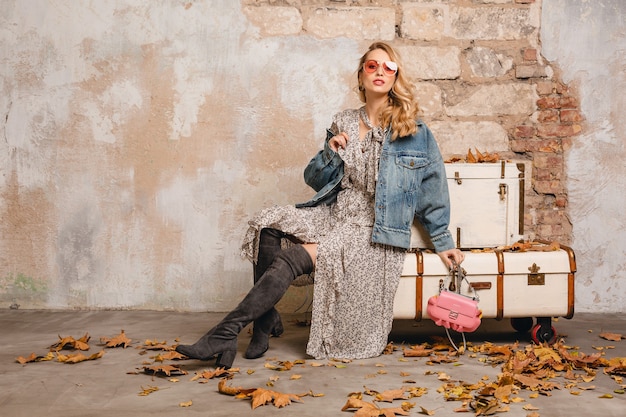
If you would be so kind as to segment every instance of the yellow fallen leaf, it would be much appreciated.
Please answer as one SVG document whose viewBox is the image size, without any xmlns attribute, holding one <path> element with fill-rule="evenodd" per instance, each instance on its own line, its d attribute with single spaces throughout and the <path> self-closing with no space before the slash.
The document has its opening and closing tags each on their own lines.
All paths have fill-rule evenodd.
<svg viewBox="0 0 626 417">
<path fill-rule="evenodd" d="M 190 401 L 184 402 L 179 403 L 179 406 L 182 407 L 190 407 L 193 403 L 191 399 Z"/>
</svg>

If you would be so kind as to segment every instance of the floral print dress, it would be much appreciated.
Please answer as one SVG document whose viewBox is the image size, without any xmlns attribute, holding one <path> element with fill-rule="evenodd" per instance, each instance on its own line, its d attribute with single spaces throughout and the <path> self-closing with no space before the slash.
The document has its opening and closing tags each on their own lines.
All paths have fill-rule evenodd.
<svg viewBox="0 0 626 417">
<path fill-rule="evenodd" d="M 340 112 L 335 116 L 331 130 L 337 133 L 346 132 L 349 136 L 346 149 L 337 151 L 344 162 L 344 176 L 336 202 L 331 205 L 297 209 L 293 206 L 274 206 L 261 211 L 250 221 L 242 249 L 242 254 L 252 260 L 257 260 L 259 230 L 265 227 L 275 228 L 293 236 L 300 241 L 319 244 L 315 268 L 311 327 L 306 353 L 317 359 L 333 358 L 338 359 L 359 359 L 379 356 L 386 346 L 393 319 L 393 303 L 402 270 L 406 249 L 371 243 L 372 229 L 374 223 L 375 185 L 382 142 L 386 132 L 372 126 L 363 108 Z M 359 140 L 359 119 L 371 128 L 363 140 Z"/>
</svg>

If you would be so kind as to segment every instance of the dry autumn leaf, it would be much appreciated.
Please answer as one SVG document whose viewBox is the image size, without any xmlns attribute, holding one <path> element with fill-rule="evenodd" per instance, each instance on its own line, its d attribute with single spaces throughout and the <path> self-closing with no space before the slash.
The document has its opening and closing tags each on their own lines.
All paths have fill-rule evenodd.
<svg viewBox="0 0 626 417">
<path fill-rule="evenodd" d="M 621 334 L 604 332 L 604 333 L 599 334 L 599 338 L 600 337 L 606 340 L 613 341 L 621 341 L 622 338 L 624 338 Z"/>
<path fill-rule="evenodd" d="M 398 415 L 404 416 L 409 415 L 408 412 L 401 407 L 391 408 L 380 408 L 375 404 L 363 401 L 361 399 L 350 397 L 343 407 L 341 411 L 348 411 L 357 410 L 354 415 L 356 417 L 377 417 L 381 416 L 390 417 L 394 417 Z"/>
<path fill-rule="evenodd" d="M 404 357 L 426 357 L 430 356 L 433 352 L 434 350 L 426 347 L 425 345 L 417 345 L 419 346 L 414 346 L 410 349 L 404 349 L 403 352 Z"/>
<path fill-rule="evenodd" d="M 71 336 L 61 337 L 60 335 L 58 336 L 60 340 L 55 344 L 51 345 L 49 349 L 52 351 L 59 351 L 65 349 L 75 349 L 85 351 L 90 349 L 88 342 L 90 339 L 89 333 L 85 333 L 81 338 L 75 339 Z"/>
<path fill-rule="evenodd" d="M 73 364 L 81 362 L 99 359 L 104 355 L 105 351 L 101 351 L 88 356 L 86 356 L 79 352 L 79 353 L 64 355 L 57 352 L 57 361 L 68 364 Z"/>
<path fill-rule="evenodd" d="M 420 405 L 420 409 L 421 409 L 418 414 L 421 414 L 431 416 L 435 415 L 435 411 L 431 410 L 427 410 L 427 409 L 421 406 Z"/>
<path fill-rule="evenodd" d="M 112 338 L 107 338 L 101 337 L 100 339 L 101 343 L 104 343 L 106 347 L 112 348 L 117 347 L 123 346 L 125 348 L 132 343 L 131 339 L 127 338 L 123 329 L 120 334 Z"/>
<path fill-rule="evenodd" d="M 201 372 L 196 372 L 195 376 L 191 378 L 191 381 L 195 381 L 199 379 L 203 379 L 207 380 L 212 379 L 218 377 L 232 377 L 235 372 L 239 372 L 239 368 L 232 368 L 228 369 L 222 368 L 217 368 L 213 370 L 205 370 Z"/>
<path fill-rule="evenodd" d="M 163 374 L 167 376 L 176 375 L 186 375 L 187 373 L 186 371 L 181 369 L 176 365 L 156 365 L 152 366 L 148 366 L 144 367 L 144 372 L 148 374 L 159 375 Z"/>
<path fill-rule="evenodd" d="M 163 354 L 159 354 L 150 358 L 152 359 L 156 362 L 163 362 L 167 360 L 182 360 L 187 358 L 183 355 L 175 351 L 169 351 Z"/>
<path fill-rule="evenodd" d="M 48 352 L 45 356 L 37 355 L 35 353 L 31 353 L 28 357 L 19 356 L 16 360 L 18 363 L 23 364 L 35 362 L 45 361 L 49 361 L 53 359 L 54 359 L 54 355 L 52 352 Z"/>
<path fill-rule="evenodd" d="M 149 386 L 146 388 L 145 389 L 142 385 L 141 389 L 143 390 L 138 393 L 139 396 L 145 396 L 149 395 L 154 392 L 158 391 L 161 388 L 154 386 Z"/>
</svg>

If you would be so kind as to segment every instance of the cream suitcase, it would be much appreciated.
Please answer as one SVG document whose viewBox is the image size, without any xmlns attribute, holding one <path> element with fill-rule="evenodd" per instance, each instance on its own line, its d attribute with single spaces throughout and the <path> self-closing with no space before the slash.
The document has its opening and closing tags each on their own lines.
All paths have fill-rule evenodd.
<svg viewBox="0 0 626 417">
<path fill-rule="evenodd" d="M 449 229 L 452 233 L 458 248 L 484 248 L 508 245 L 518 241 L 523 236 L 523 201 L 525 181 L 525 164 L 502 161 L 498 163 L 445 163 L 451 208 Z M 411 248 L 433 248 L 427 234 L 421 225 L 416 222 L 411 228 Z"/>
<path fill-rule="evenodd" d="M 533 250 L 524 251 L 506 250 L 523 236 L 524 164 L 503 162 L 494 164 L 446 164 L 451 203 L 451 229 L 458 247 L 465 251 L 465 260 L 462 265 L 467 275 L 467 279 L 480 296 L 479 306 L 485 318 L 503 319 L 509 318 L 514 329 L 521 332 L 532 331 L 531 336 L 535 342 L 552 342 L 557 336 L 551 322 L 552 317 L 572 317 L 574 313 L 574 275 L 576 271 L 575 256 L 570 248 L 561 246 L 555 251 L 545 242 L 533 246 Z M 415 225 L 412 235 L 413 246 L 418 249 L 406 256 L 402 275 L 394 303 L 394 318 L 420 320 L 428 317 L 426 310 L 429 297 L 438 294 L 440 282 L 448 277 L 448 271 L 438 256 L 428 249 L 431 245 L 419 225 Z M 461 287 L 462 294 L 473 294 L 466 284 Z"/>
</svg>

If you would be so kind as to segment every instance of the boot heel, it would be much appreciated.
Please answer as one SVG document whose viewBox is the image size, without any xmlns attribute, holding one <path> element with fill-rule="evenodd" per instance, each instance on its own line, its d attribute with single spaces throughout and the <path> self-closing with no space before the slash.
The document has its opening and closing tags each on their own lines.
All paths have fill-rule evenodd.
<svg viewBox="0 0 626 417">
<path fill-rule="evenodd" d="M 228 350 L 218 354 L 215 367 L 219 368 L 230 369 L 235 359 L 237 351 L 235 350 Z"/>
</svg>

